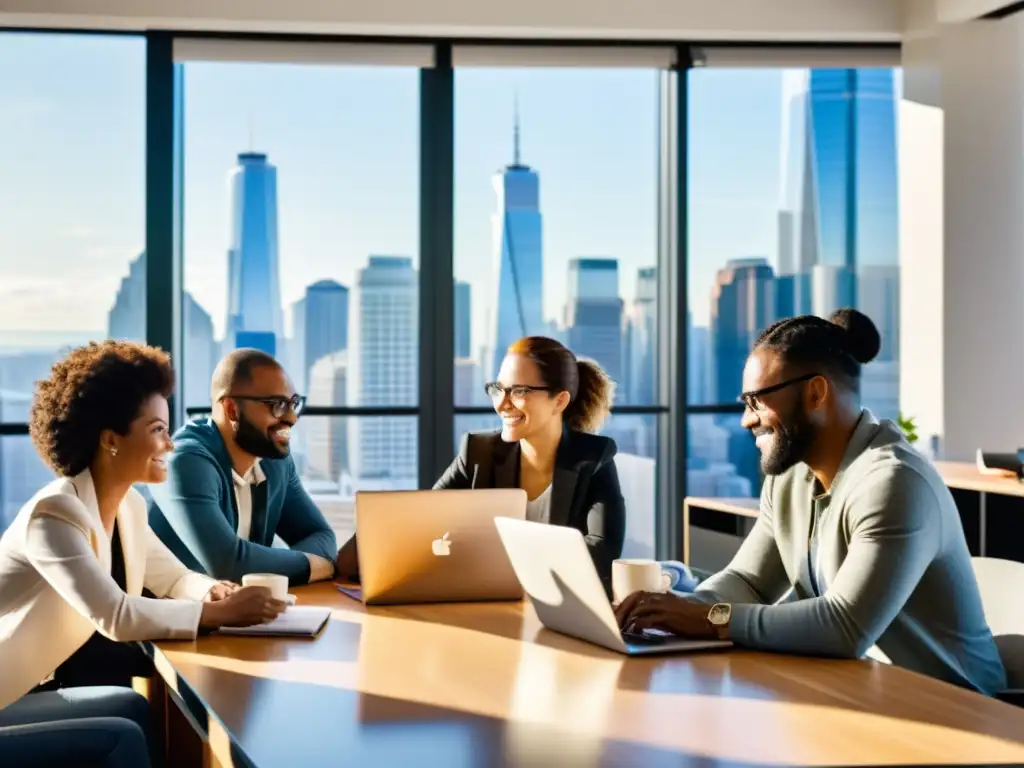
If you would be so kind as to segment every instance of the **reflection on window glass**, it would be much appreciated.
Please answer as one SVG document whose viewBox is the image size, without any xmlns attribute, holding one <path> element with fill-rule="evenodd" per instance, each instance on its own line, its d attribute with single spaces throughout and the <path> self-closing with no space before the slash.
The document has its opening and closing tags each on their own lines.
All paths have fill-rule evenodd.
<svg viewBox="0 0 1024 768">
<path fill-rule="evenodd" d="M 707 69 L 690 71 L 689 230 L 688 402 L 692 404 L 733 404 L 740 392 L 743 364 L 760 332 L 777 319 L 799 314 L 829 315 L 838 308 L 854 306 L 872 318 L 882 335 L 882 348 L 877 360 L 864 367 L 862 385 L 863 403 L 879 417 L 895 418 L 899 410 L 899 261 L 896 133 L 896 101 L 901 73 L 888 69 Z M 695 416 L 690 418 L 689 493 L 693 495 L 744 495 L 758 492 L 761 483 L 752 439 L 738 428 L 739 416 Z"/>
<path fill-rule="evenodd" d="M 188 406 L 209 405 L 209 380 L 217 359 L 231 348 L 254 347 L 269 352 L 284 364 L 298 391 L 307 394 L 310 407 L 416 406 L 418 392 L 419 70 L 414 68 L 191 62 L 183 65 L 184 271 L 185 398 Z M 389 489 L 415 487 L 417 476 L 416 419 L 405 417 L 352 419 L 305 417 L 293 438 L 293 453 L 308 484 L 325 484 L 349 499 L 354 488 Z"/>
<path fill-rule="evenodd" d="M 5 33 L 0 36 L 0 220 L 0 423 L 27 422 L 34 384 L 69 347 L 109 337 L 145 340 L 145 313 L 145 41 L 141 38 L 82 35 Z M 0 437 L 0 528 L 51 475 L 36 458 L 28 437 Z"/>
</svg>

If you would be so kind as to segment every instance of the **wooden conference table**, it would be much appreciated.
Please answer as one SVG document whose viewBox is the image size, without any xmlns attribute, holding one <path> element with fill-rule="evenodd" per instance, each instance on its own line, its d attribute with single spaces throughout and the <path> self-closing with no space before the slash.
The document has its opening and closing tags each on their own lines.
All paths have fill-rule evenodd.
<svg viewBox="0 0 1024 768">
<path fill-rule="evenodd" d="M 629 659 L 542 629 L 529 605 L 515 603 L 410 606 L 366 609 L 325 583 L 296 590 L 300 603 L 333 607 L 332 621 L 315 640 L 208 636 L 193 642 L 160 642 L 153 647 L 159 675 L 150 693 L 165 736 L 169 766 L 486 766 L 887 765 L 1024 763 L 1024 710 L 876 662 L 820 660 L 738 651 Z"/>
<path fill-rule="evenodd" d="M 994 557 L 1024 561 L 1024 483 L 1011 476 L 994 476 L 981 474 L 974 463 L 941 461 L 934 463 L 946 485 L 950 488 L 961 514 L 961 518 L 972 555 Z M 713 498 L 691 497 L 684 500 L 683 519 L 683 561 L 689 563 L 690 551 L 689 527 L 695 525 L 743 537 L 748 532 L 753 519 L 758 515 L 759 501 L 755 498 Z"/>
</svg>

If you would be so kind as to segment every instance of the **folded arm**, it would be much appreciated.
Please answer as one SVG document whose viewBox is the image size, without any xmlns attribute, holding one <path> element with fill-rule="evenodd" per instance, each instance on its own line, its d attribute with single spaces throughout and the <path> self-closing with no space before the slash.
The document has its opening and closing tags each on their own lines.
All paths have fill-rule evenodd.
<svg viewBox="0 0 1024 768">
<path fill-rule="evenodd" d="M 771 478 L 765 481 L 761 495 L 759 516 L 753 528 L 726 569 L 712 576 L 699 585 L 693 596 L 697 599 L 708 603 L 721 602 L 751 604 L 771 604 L 781 598 L 791 586 L 775 538 L 773 512 L 771 501 Z"/>
<path fill-rule="evenodd" d="M 79 613 L 89 619 L 101 634 L 118 642 L 164 639 L 188 639 L 196 636 L 203 607 L 201 602 L 189 600 L 161 600 L 127 595 L 101 566 L 98 558 L 90 543 L 91 534 L 85 519 L 86 511 L 74 508 L 81 503 L 76 499 L 51 498 L 42 500 L 26 526 L 26 556 L 31 564 L 57 593 Z"/>
<path fill-rule="evenodd" d="M 871 648 L 902 609 L 935 556 L 941 539 L 941 529 L 931 511 L 939 507 L 933 489 L 917 471 L 894 464 L 877 468 L 863 480 L 847 502 L 851 520 L 851 540 L 845 560 L 823 596 L 781 605 L 734 605 L 729 635 L 737 644 L 760 649 L 814 655 L 859 658 Z"/>
<path fill-rule="evenodd" d="M 152 493 L 169 525 L 207 573 L 214 578 L 239 582 L 246 573 L 260 572 L 286 575 L 291 584 L 303 584 L 309 582 L 310 562 L 305 552 L 267 546 L 245 540 L 239 537 L 221 506 L 218 492 L 222 479 L 218 468 L 212 459 L 203 455 L 185 452 L 172 454 L 169 464 L 168 480 L 160 486 L 152 486 Z"/>
</svg>

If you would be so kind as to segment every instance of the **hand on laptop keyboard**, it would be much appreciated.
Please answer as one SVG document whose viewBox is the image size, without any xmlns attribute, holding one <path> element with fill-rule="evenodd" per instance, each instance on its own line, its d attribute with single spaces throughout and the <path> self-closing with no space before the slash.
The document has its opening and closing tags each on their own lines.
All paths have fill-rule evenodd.
<svg viewBox="0 0 1024 768">
<path fill-rule="evenodd" d="M 636 592 L 627 596 L 615 610 L 615 616 L 621 630 L 640 635 L 646 630 L 658 630 L 686 638 L 717 638 L 717 632 L 708 620 L 709 605 L 669 593 Z"/>
</svg>

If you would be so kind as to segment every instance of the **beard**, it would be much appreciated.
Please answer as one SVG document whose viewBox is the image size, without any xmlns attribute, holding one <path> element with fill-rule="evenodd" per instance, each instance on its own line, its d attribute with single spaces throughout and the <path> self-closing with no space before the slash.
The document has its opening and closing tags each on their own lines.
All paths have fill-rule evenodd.
<svg viewBox="0 0 1024 768">
<path fill-rule="evenodd" d="M 265 432 L 260 431 L 243 413 L 239 412 L 234 434 L 236 443 L 242 450 L 253 456 L 268 459 L 286 458 L 290 452 L 290 446 L 281 447 Z"/>
<path fill-rule="evenodd" d="M 773 433 L 772 445 L 762 453 L 760 465 L 763 472 L 767 475 L 779 475 L 804 460 L 817 435 L 817 429 L 802 410 L 797 410 L 785 423 L 781 420 L 772 430 L 755 430 L 754 435 L 765 432 Z"/>
</svg>

